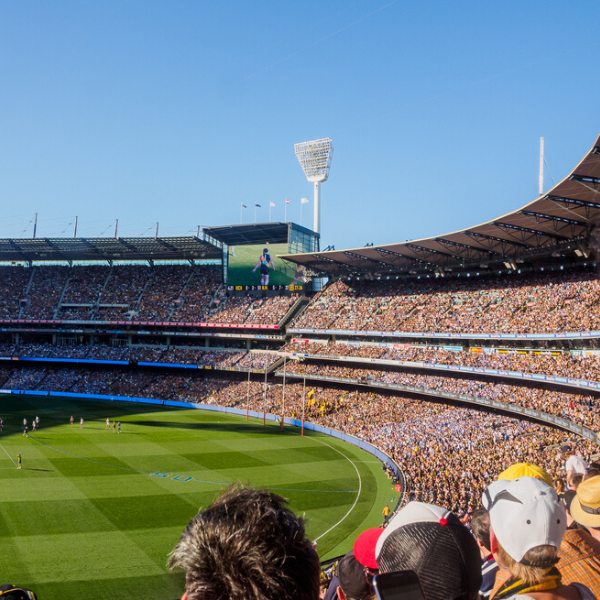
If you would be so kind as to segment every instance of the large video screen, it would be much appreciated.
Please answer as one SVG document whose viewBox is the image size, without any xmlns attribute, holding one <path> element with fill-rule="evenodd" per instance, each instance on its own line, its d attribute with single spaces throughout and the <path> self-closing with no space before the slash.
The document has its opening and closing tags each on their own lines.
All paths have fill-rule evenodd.
<svg viewBox="0 0 600 600">
<path fill-rule="evenodd" d="M 288 254 L 288 244 L 257 245 L 229 246 L 228 286 L 262 286 L 267 285 L 272 286 L 289 285 L 302 274 L 296 272 L 296 265 L 289 265 L 278 259 L 276 255 Z M 299 280 L 295 283 L 304 284 L 304 280 Z"/>
</svg>

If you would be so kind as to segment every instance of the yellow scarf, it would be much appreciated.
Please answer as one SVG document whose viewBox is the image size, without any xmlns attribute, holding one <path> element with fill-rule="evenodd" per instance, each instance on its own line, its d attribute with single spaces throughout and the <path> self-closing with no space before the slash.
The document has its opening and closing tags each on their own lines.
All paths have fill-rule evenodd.
<svg viewBox="0 0 600 600">
<path fill-rule="evenodd" d="M 502 600 L 511 596 L 533 592 L 555 589 L 561 585 L 561 576 L 557 568 L 553 567 L 546 575 L 543 582 L 531 585 L 526 584 L 521 580 L 514 578 L 510 578 L 502 585 L 494 596 L 493 600 Z"/>
</svg>

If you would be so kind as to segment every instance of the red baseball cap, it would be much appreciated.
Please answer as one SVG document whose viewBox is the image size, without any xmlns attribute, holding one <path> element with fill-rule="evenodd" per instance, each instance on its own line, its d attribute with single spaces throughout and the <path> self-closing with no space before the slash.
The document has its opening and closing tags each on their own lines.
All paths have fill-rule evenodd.
<svg viewBox="0 0 600 600">
<path fill-rule="evenodd" d="M 353 550 L 356 560 L 363 565 L 371 569 L 378 569 L 375 550 L 377 542 L 384 530 L 383 528 L 370 528 L 361 533 L 355 541 Z"/>
</svg>

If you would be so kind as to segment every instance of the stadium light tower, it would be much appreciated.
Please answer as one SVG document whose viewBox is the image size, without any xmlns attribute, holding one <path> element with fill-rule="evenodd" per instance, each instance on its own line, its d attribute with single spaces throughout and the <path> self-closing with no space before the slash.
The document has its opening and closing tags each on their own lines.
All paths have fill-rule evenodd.
<svg viewBox="0 0 600 600">
<path fill-rule="evenodd" d="M 319 234 L 320 228 L 320 184 L 328 179 L 329 171 L 333 149 L 332 141 L 329 137 L 316 140 L 295 144 L 295 153 L 308 180 L 314 184 L 314 221 L 313 230 Z"/>
</svg>

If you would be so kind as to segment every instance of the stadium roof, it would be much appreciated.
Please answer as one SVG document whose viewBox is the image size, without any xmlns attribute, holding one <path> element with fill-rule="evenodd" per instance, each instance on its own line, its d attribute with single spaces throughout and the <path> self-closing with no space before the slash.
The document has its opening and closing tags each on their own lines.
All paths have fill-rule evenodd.
<svg viewBox="0 0 600 600">
<path fill-rule="evenodd" d="M 222 259 L 222 251 L 219 247 L 197 237 L 187 236 L 177 237 L 99 238 L 46 238 L 0 239 L 0 261 L 106 261 L 123 260 L 127 261 L 142 260 L 167 260 Z"/>
<path fill-rule="evenodd" d="M 282 256 L 285 260 L 304 265 L 316 273 L 324 273 L 330 275 L 411 273 L 450 270 L 454 268 L 484 267 L 500 265 L 515 269 L 515 263 L 535 262 L 552 257 L 569 256 L 586 258 L 590 255 L 589 243 L 592 230 L 600 221 L 600 135 L 594 145 L 572 172 L 546 193 L 520 209 L 479 225 L 440 236 L 394 244 Z"/>
<path fill-rule="evenodd" d="M 275 244 L 280 243 L 288 243 L 288 236 L 290 227 L 318 237 L 318 234 L 304 227 L 294 223 L 285 223 L 277 222 L 275 223 L 261 223 L 233 225 L 216 227 L 204 228 L 203 230 L 205 234 L 224 244 L 231 245 Z"/>
</svg>

